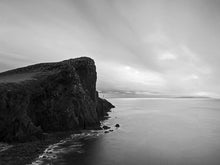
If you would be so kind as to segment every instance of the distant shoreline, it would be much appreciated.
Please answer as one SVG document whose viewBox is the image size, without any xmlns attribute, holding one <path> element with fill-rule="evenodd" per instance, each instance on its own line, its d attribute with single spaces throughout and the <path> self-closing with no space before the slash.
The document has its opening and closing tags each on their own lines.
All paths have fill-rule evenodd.
<svg viewBox="0 0 220 165">
<path fill-rule="evenodd" d="M 133 99 L 208 99 L 219 100 L 220 98 L 205 97 L 118 97 L 114 96 L 116 97 L 105 97 L 108 99 L 114 99 L 115 98 L 120 99 L 121 98 L 122 99 L 124 98 L 127 99 L 125 98 L 130 99 L 128 98 Z"/>
</svg>

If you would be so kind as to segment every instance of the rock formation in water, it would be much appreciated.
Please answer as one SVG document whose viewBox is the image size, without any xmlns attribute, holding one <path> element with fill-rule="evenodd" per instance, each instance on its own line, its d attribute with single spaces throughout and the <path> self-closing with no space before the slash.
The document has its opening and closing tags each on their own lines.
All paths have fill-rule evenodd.
<svg viewBox="0 0 220 165">
<path fill-rule="evenodd" d="M 56 63 L 43 63 L 25 67 L 0 73 L 0 141 L 24 141 L 37 139 L 42 137 L 43 132 L 65 131 L 88 128 L 100 127 L 100 122 L 107 114 L 114 106 L 106 100 L 98 97 L 98 93 L 96 90 L 96 81 L 97 77 L 95 64 L 92 59 L 85 57 L 72 59 Z"/>
</svg>

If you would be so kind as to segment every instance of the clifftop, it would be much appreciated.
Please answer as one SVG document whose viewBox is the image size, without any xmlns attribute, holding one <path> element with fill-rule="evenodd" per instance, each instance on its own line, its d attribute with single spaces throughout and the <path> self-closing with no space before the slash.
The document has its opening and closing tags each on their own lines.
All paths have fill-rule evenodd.
<svg viewBox="0 0 220 165">
<path fill-rule="evenodd" d="M 16 74 L 26 73 L 33 72 L 42 72 L 57 69 L 62 69 L 61 65 L 62 66 L 67 64 L 68 65 L 76 66 L 81 65 L 95 66 L 95 64 L 94 60 L 88 57 L 80 57 L 78 58 L 65 60 L 60 62 L 58 62 L 42 63 L 26 66 L 27 67 L 18 68 L 7 71 L 0 73 L 0 76 L 2 76 Z"/>
<path fill-rule="evenodd" d="M 55 63 L 43 63 L 16 69 L 0 73 L 0 141 L 12 141 L 16 140 L 23 141 L 30 140 L 41 137 L 43 132 L 62 131 L 72 130 L 86 128 L 97 127 L 100 125 L 100 121 L 113 106 L 113 105 L 103 99 L 100 99 L 96 90 L 96 84 L 97 76 L 95 63 L 91 58 L 85 57 L 80 57 L 82 58 L 71 59 Z"/>
<path fill-rule="evenodd" d="M 18 82 L 27 80 L 34 79 L 38 76 L 44 74 L 48 74 L 48 75 L 54 72 L 60 71 L 62 69 L 68 66 L 73 68 L 74 67 L 76 68 L 85 66 L 90 67 L 92 68 L 90 69 L 95 69 L 95 64 L 94 60 L 88 57 L 81 57 L 79 58 L 66 60 L 61 62 L 43 63 L 41 63 L 24 67 L 11 70 L 0 73 L 0 83 L 7 82 Z"/>
</svg>

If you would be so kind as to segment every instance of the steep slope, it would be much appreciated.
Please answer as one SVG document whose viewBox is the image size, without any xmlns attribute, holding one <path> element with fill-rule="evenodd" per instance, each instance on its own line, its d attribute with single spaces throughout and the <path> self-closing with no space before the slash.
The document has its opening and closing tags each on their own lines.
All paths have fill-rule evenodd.
<svg viewBox="0 0 220 165">
<path fill-rule="evenodd" d="M 106 100 L 99 98 L 96 89 L 96 81 L 97 77 L 95 64 L 92 59 L 85 57 L 72 59 L 56 63 L 46 63 L 38 64 L 1 73 L 0 74 L 0 141 L 23 141 L 32 140 L 37 138 L 41 138 L 43 132 L 65 131 L 78 129 L 99 127 L 100 121 L 107 113 L 114 106 Z"/>
</svg>

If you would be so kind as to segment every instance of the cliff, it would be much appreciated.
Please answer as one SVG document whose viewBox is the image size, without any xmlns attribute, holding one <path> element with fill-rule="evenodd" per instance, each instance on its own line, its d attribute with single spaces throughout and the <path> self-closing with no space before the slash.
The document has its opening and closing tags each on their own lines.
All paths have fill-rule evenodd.
<svg viewBox="0 0 220 165">
<path fill-rule="evenodd" d="M 33 140 L 37 138 L 41 138 L 43 132 L 67 131 L 70 130 L 83 129 L 99 127 L 100 122 L 110 109 L 114 107 L 113 105 L 106 100 L 99 98 L 96 89 L 96 82 L 97 76 L 95 64 L 92 59 L 85 57 L 72 59 L 56 63 L 43 63 L 16 69 L 1 73 L 0 74 L 0 141 L 22 141 Z"/>
</svg>

